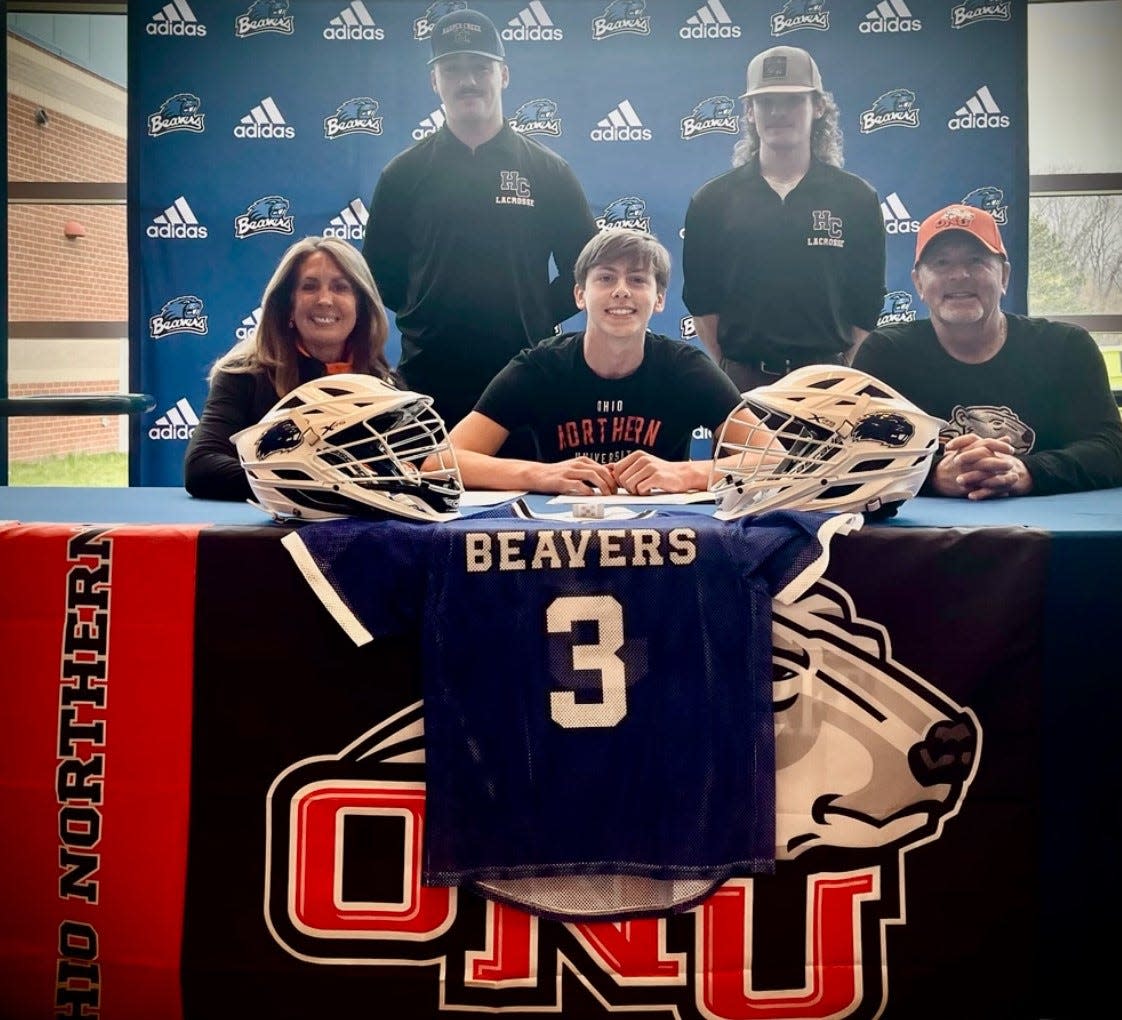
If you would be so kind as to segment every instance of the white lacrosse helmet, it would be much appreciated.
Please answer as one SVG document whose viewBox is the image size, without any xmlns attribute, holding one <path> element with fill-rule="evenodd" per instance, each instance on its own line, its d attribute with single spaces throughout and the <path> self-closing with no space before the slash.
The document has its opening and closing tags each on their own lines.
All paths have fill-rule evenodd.
<svg viewBox="0 0 1122 1020">
<path fill-rule="evenodd" d="M 444 521 L 456 516 L 463 485 L 443 421 L 432 407 L 432 397 L 398 389 L 376 377 L 359 374 L 337 374 L 304 383 L 278 402 L 257 424 L 232 436 L 251 489 L 260 505 L 277 518 L 325 519 L 341 517 L 377 517 L 386 514 L 423 521 Z M 436 458 L 427 470 L 422 466 L 427 458 Z"/>
<path fill-rule="evenodd" d="M 719 432 L 708 489 L 720 498 L 716 516 L 726 520 L 773 509 L 844 511 L 889 511 L 916 494 L 926 478 L 944 421 L 923 412 L 890 387 L 862 371 L 839 365 L 811 365 L 796 370 L 776 382 L 744 393 Z"/>
</svg>

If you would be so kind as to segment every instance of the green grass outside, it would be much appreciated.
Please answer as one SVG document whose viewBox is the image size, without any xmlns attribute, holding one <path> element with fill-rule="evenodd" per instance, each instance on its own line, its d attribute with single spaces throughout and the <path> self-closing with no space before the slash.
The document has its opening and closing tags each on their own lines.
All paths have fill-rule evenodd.
<svg viewBox="0 0 1122 1020">
<path fill-rule="evenodd" d="M 14 486 L 128 487 L 128 462 L 126 453 L 102 453 L 98 454 L 71 454 L 21 462 L 8 462 L 9 485 Z"/>
</svg>

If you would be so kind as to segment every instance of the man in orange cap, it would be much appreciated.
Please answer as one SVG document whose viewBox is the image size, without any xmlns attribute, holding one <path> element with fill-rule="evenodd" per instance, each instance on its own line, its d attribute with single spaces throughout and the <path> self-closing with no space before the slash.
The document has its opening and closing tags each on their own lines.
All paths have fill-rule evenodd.
<svg viewBox="0 0 1122 1020">
<path fill-rule="evenodd" d="M 857 353 L 853 365 L 884 381 L 926 411 L 949 422 L 941 434 L 942 455 L 936 457 L 925 488 L 926 493 L 980 499 L 1009 495 L 1050 494 L 1122 485 L 1122 420 L 1109 386 L 1104 361 L 1093 339 L 1082 327 L 1006 313 L 999 307 L 1012 271 L 997 223 L 986 210 L 955 203 L 929 216 L 919 228 L 912 279 L 918 295 L 929 309 L 929 319 L 885 327 L 869 334 Z"/>
</svg>

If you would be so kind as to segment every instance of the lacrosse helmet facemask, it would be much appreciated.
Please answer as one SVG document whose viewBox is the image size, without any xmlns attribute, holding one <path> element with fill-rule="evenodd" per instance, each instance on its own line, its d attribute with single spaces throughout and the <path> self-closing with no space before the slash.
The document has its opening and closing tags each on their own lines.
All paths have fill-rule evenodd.
<svg viewBox="0 0 1122 1020">
<path fill-rule="evenodd" d="M 360 374 L 335 374 L 302 384 L 282 399 L 256 424 L 231 437 L 258 505 L 278 518 L 323 519 L 342 517 L 382 517 L 388 515 L 423 521 L 442 521 L 456 517 L 463 486 L 456 460 L 443 421 L 432 407 L 432 397 L 397 389 L 379 378 Z"/>
<path fill-rule="evenodd" d="M 839 365 L 811 365 L 797 369 L 775 383 L 745 392 L 718 434 L 708 489 L 719 498 L 718 518 L 731 519 L 772 509 L 855 511 L 891 515 L 900 504 L 916 495 L 927 476 L 944 422 L 922 411 L 890 387 L 862 371 Z"/>
</svg>

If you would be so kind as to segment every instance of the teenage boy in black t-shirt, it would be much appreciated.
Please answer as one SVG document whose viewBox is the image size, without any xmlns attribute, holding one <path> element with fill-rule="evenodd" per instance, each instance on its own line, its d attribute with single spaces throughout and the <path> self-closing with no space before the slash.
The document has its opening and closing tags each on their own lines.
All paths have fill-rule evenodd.
<svg viewBox="0 0 1122 1020">
<path fill-rule="evenodd" d="M 699 348 L 648 331 L 650 317 L 664 308 L 671 260 L 666 249 L 651 235 L 624 228 L 604 230 L 586 244 L 575 263 L 575 303 L 588 316 L 585 330 L 548 339 L 516 355 L 488 386 L 474 408 L 450 433 L 467 488 L 520 490 L 564 494 L 682 492 L 706 489 L 711 462 L 689 460 L 690 443 L 695 427 L 717 429 L 740 400 L 736 387 Z M 503 459 L 494 456 L 512 430 L 526 425 L 538 443 L 539 461 Z"/>
</svg>

